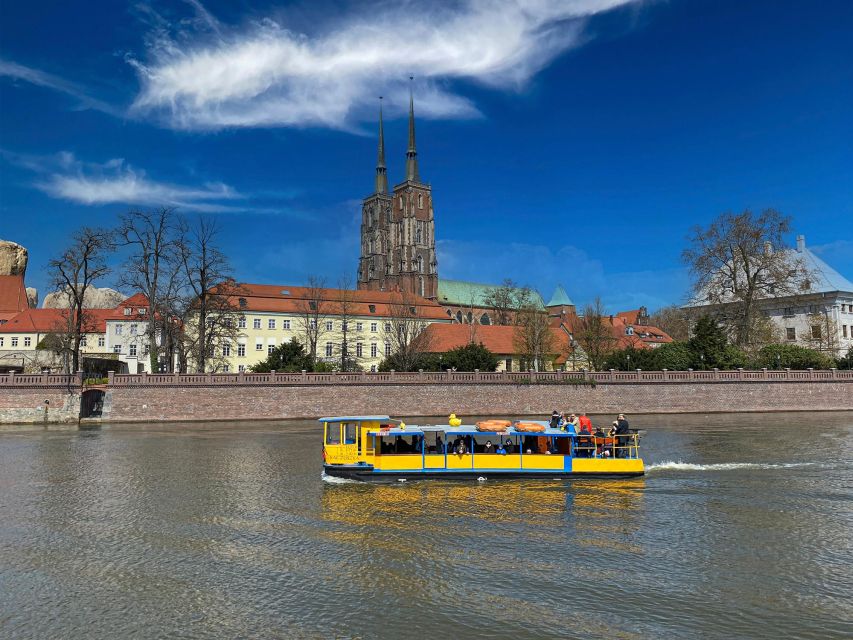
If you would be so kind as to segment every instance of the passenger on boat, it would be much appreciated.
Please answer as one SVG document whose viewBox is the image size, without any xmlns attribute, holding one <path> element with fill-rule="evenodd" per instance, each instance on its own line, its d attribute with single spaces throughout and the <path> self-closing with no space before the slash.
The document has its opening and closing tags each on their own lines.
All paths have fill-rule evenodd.
<svg viewBox="0 0 853 640">
<path fill-rule="evenodd" d="M 625 418 L 624 414 L 619 414 L 616 424 L 616 442 L 617 444 L 616 457 L 625 458 L 629 456 L 630 430 L 629 423 Z"/>
<path fill-rule="evenodd" d="M 494 453 L 495 451 L 494 447 L 491 441 L 489 439 L 485 444 L 482 452 L 488 454 Z"/>
<path fill-rule="evenodd" d="M 591 425 L 585 425 L 580 427 L 579 436 L 577 439 L 577 453 L 578 457 L 591 457 L 595 448 L 593 439 L 591 438 L 592 434 Z"/>
<path fill-rule="evenodd" d="M 561 414 L 555 409 L 552 413 L 550 418 L 549 425 L 550 427 L 555 429 L 559 428 L 561 421 Z"/>
<path fill-rule="evenodd" d="M 435 452 L 438 453 L 444 453 L 444 445 L 442 439 L 440 435 L 436 434 L 436 441 Z"/>
<path fill-rule="evenodd" d="M 502 443 L 499 440 L 497 447 L 495 451 L 496 454 L 502 455 L 506 455 L 507 452 Z"/>
<path fill-rule="evenodd" d="M 578 419 L 578 426 L 582 429 L 586 427 L 591 431 L 592 429 L 592 424 L 590 419 L 584 411 Z"/>
<path fill-rule="evenodd" d="M 511 439 L 507 438 L 505 441 L 505 450 L 507 454 L 511 454 L 513 453 L 515 449 L 513 443 Z"/>
</svg>

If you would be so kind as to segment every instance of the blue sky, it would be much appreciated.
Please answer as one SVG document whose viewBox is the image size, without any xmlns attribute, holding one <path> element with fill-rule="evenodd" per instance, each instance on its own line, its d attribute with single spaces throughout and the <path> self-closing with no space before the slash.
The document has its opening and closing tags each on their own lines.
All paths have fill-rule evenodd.
<svg viewBox="0 0 853 640">
<path fill-rule="evenodd" d="M 853 3 L 725 0 L 460 0 L 443 3 L 312 1 L 291 4 L 241 1 L 90 0 L 84 4 L 55 1 L 3 3 L 0 12 L 0 235 L 30 249 L 29 285 L 46 291 L 45 265 L 80 224 L 109 225 L 130 206 L 176 205 L 184 212 L 215 216 L 224 228 L 223 245 L 242 281 L 298 284 L 314 273 L 334 283 L 344 274 L 355 277 L 360 201 L 374 185 L 376 96 L 386 96 L 386 144 L 391 184 L 401 180 L 404 168 L 407 77 L 413 73 L 421 177 L 433 184 L 440 276 L 489 282 L 510 278 L 548 294 L 561 282 L 578 305 L 600 295 L 611 310 L 682 302 L 689 280 L 678 259 L 691 225 L 705 224 L 721 211 L 775 207 L 790 215 L 810 246 L 849 279 L 853 270 Z"/>
</svg>

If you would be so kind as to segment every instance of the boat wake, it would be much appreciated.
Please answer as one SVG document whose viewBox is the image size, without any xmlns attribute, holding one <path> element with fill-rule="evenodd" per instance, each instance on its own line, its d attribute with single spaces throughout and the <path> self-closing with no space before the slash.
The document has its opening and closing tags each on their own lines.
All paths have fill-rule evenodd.
<svg viewBox="0 0 853 640">
<path fill-rule="evenodd" d="M 355 480 L 333 476 L 326 474 L 324 471 L 321 475 L 321 479 L 325 482 L 332 484 L 358 484 L 359 482 Z"/>
<path fill-rule="evenodd" d="M 678 461 L 663 461 L 663 462 L 651 464 L 646 467 L 646 472 L 675 471 L 718 471 L 741 470 L 768 470 L 815 466 L 818 463 L 729 463 L 701 464 L 689 463 Z"/>
</svg>

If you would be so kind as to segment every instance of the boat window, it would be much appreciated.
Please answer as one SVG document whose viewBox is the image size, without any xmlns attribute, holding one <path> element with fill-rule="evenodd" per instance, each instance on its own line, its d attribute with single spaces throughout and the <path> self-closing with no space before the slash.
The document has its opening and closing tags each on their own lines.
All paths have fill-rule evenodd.
<svg viewBox="0 0 853 640">
<path fill-rule="evenodd" d="M 335 445 L 340 444 L 340 423 L 327 423 L 326 428 L 326 444 Z"/>
<path fill-rule="evenodd" d="M 381 454 L 420 454 L 422 439 L 419 435 L 406 436 L 398 435 L 386 435 L 381 437 L 380 450 Z"/>
<path fill-rule="evenodd" d="M 357 439 L 357 423 L 344 423 L 345 435 L 345 444 L 355 444 Z"/>
</svg>

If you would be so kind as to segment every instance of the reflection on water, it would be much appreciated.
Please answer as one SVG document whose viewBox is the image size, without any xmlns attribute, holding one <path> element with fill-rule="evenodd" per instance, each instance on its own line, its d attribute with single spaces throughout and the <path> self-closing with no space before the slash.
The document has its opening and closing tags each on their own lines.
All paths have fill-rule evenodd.
<svg viewBox="0 0 853 640">
<path fill-rule="evenodd" d="M 513 638 L 777 637 L 844 637 L 853 625 L 851 566 L 853 518 L 853 414 L 827 414 L 806 428 L 798 414 L 643 417 L 633 423 L 647 430 L 643 442 L 650 472 L 643 478 L 620 480 L 425 481 L 375 485 L 322 482 L 316 424 L 118 427 L 92 431 L 0 431 L 0 638 L 224 637 L 387 638 L 434 636 Z"/>
</svg>

